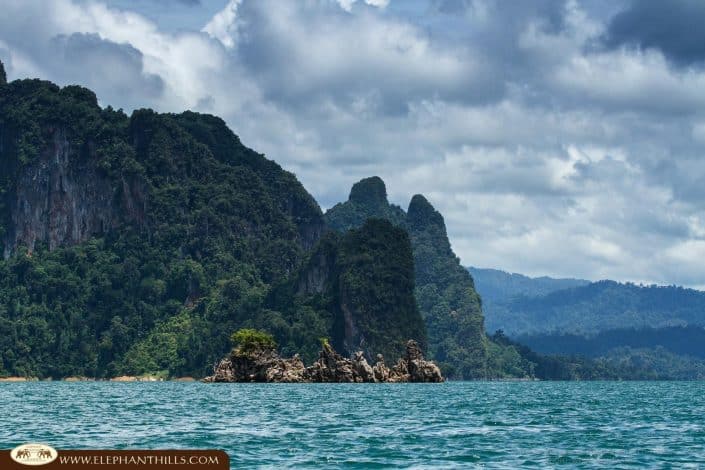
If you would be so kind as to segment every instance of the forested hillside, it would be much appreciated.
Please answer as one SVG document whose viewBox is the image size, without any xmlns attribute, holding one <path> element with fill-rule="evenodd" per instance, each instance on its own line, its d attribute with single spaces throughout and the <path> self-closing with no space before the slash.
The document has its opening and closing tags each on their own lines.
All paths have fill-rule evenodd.
<svg viewBox="0 0 705 470">
<path fill-rule="evenodd" d="M 360 349 L 372 360 L 376 354 L 398 358 L 407 339 L 416 339 L 453 379 L 470 379 L 502 377 L 595 378 L 604 372 L 629 379 L 631 372 L 594 361 L 541 356 L 501 335 L 486 336 L 480 299 L 472 278 L 451 249 L 442 215 L 422 195 L 413 196 L 407 211 L 388 203 L 383 181 L 375 176 L 355 184 L 348 200 L 323 214 L 315 201 L 291 173 L 249 148 L 217 117 L 195 113 L 161 114 L 144 108 L 130 114 L 99 106 L 94 92 L 78 86 L 61 87 L 42 80 L 0 81 L 0 305 L 0 376 L 11 375 L 60 378 L 74 375 L 97 377 L 145 374 L 205 376 L 230 347 L 230 334 L 244 327 L 271 332 L 284 355 L 301 354 L 308 362 L 314 358 L 324 337 L 346 355 Z M 591 295 L 562 290 L 527 302 L 516 324 L 534 324 L 544 316 L 558 323 L 567 314 L 565 296 L 582 299 L 571 322 L 588 327 L 595 322 Z M 681 306 L 676 318 L 691 322 L 702 299 L 688 290 L 689 306 L 661 294 L 644 303 L 631 299 L 633 306 L 651 305 L 648 318 L 663 323 L 663 311 Z M 602 305 L 614 303 L 608 294 Z"/>
<path fill-rule="evenodd" d="M 20 80 L 0 85 L 0 237 L 4 259 L 0 263 L 0 374 L 59 378 L 72 375 L 103 377 L 124 374 L 204 375 L 228 349 L 231 332 L 252 325 L 271 331 L 287 353 L 314 354 L 322 337 L 356 340 L 349 348 L 364 346 L 369 354 L 397 352 L 399 343 L 411 336 L 423 343 L 426 333 L 413 299 L 413 264 L 409 239 L 388 223 L 371 224 L 347 236 L 320 241 L 326 227 L 319 206 L 294 177 L 272 161 L 244 146 L 219 118 L 188 112 L 176 115 L 137 110 L 130 116 L 111 108 L 101 109 L 93 92 L 77 86 L 61 87 L 41 80 Z M 318 304 L 310 292 L 293 292 L 287 288 L 323 243 L 328 243 L 335 253 L 336 295 Z M 355 331 L 348 336 L 338 334 L 342 314 Z M 407 268 L 392 271 L 387 263 Z"/>
<path fill-rule="evenodd" d="M 677 327 L 616 329 L 607 330 L 588 336 L 564 333 L 560 334 L 550 334 L 546 333 L 533 335 L 519 336 L 517 340 L 537 351 L 546 354 L 559 354 L 582 355 L 588 357 L 597 357 L 607 355 L 615 349 L 627 347 L 635 349 L 639 349 L 659 347 L 674 354 L 683 355 L 705 359 L 705 328 L 698 326 L 675 326 Z"/>
<path fill-rule="evenodd" d="M 486 322 L 490 331 L 500 330 L 519 344 L 525 345 L 535 351 L 534 355 L 556 358 L 579 358 L 586 363 L 609 365 L 612 371 L 605 377 L 616 374 L 619 378 L 645 379 L 702 379 L 705 368 L 705 292 L 673 286 L 646 286 L 605 281 L 593 283 L 572 279 L 531 278 L 495 270 L 470 269 L 475 275 L 479 291 L 483 298 L 483 309 L 486 313 Z M 539 376 L 546 370 L 554 370 L 558 377 L 566 374 L 560 368 L 536 369 Z M 576 286 L 561 288 L 576 283 Z"/>
</svg>

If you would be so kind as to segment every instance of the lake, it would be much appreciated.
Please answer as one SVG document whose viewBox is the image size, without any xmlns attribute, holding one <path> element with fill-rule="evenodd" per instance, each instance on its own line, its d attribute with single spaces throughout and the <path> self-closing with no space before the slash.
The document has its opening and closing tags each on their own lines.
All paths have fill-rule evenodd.
<svg viewBox="0 0 705 470">
<path fill-rule="evenodd" d="M 233 467 L 283 467 L 327 468 L 339 466 L 440 468 L 481 466 L 492 467 L 593 467 L 705 466 L 705 382 L 452 382 L 440 384 L 245 384 L 64 382 L 0 383 L 0 448 L 8 449 L 27 442 L 42 442 L 58 448 L 148 449 L 213 448 L 227 450 Z"/>
</svg>

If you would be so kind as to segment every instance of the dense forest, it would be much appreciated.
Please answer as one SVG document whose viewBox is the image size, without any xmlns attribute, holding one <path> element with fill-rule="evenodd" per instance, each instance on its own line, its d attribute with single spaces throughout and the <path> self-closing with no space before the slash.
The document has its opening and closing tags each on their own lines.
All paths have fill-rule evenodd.
<svg viewBox="0 0 705 470">
<path fill-rule="evenodd" d="M 607 330 L 588 336 L 576 334 L 549 334 L 523 335 L 516 338 L 520 343 L 525 344 L 538 352 L 549 354 L 562 354 L 581 355 L 589 357 L 597 357 L 607 355 L 614 349 L 625 347 L 637 349 L 652 348 L 658 347 L 669 351 L 674 354 L 683 355 L 705 359 L 705 327 L 687 326 L 656 328 L 621 329 Z"/>
<path fill-rule="evenodd" d="M 544 354 L 538 353 L 528 347 L 508 338 L 500 331 L 491 336 L 491 345 L 503 345 L 505 353 L 502 357 L 505 361 L 502 370 L 510 372 L 509 377 L 519 377 L 529 366 L 533 377 L 543 380 L 705 380 L 705 360 L 691 356 L 675 354 L 662 347 L 648 348 L 639 348 L 621 347 L 613 349 L 607 354 L 592 358 L 583 355 L 566 353 L 552 354 Z M 514 365 L 513 369 L 507 366 Z"/>
<path fill-rule="evenodd" d="M 0 370 L 7 374 L 60 377 L 70 375 L 104 376 L 139 372 L 156 362 L 169 364 L 169 373 L 202 375 L 227 347 L 230 332 L 217 327 L 230 313 L 223 298 L 237 299 L 242 312 L 257 310 L 268 286 L 283 279 L 302 262 L 306 250 L 323 229 L 322 215 L 316 203 L 292 175 L 244 146 L 220 119 L 191 113 L 170 116 L 139 109 L 130 118 L 120 111 L 99 108 L 94 93 L 79 87 L 62 88 L 39 80 L 20 80 L 0 87 L 1 194 L 2 245 L 7 259 L 0 264 Z M 287 319 L 289 328 L 295 328 L 296 319 Z"/>
<path fill-rule="evenodd" d="M 636 379 L 702 379 L 705 354 L 705 330 L 702 325 L 705 318 L 704 292 L 672 286 L 643 286 L 605 281 L 594 283 L 573 279 L 534 278 L 492 270 L 469 268 L 475 278 L 482 299 L 488 327 L 501 330 L 498 337 L 506 338 L 505 333 L 512 337 L 512 341 L 532 348 L 522 355 L 535 364 L 541 363 L 541 358 L 550 363 L 560 359 L 575 361 L 578 357 L 583 370 L 599 370 L 592 366 L 611 367 L 605 378 Z M 567 376 L 562 367 L 551 367 L 556 378 Z M 545 370 L 537 367 L 536 374 L 541 377 Z"/>
</svg>

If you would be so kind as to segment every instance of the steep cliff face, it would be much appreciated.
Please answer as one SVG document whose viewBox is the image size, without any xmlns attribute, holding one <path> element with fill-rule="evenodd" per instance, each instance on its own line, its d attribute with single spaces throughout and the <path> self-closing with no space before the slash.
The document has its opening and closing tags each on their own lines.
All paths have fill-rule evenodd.
<svg viewBox="0 0 705 470">
<path fill-rule="evenodd" d="M 118 181 L 112 181 L 97 169 L 95 155 L 80 155 L 67 138 L 66 128 L 46 128 L 49 135 L 48 143 L 31 163 L 21 167 L 15 184 L 7 190 L 7 203 L 9 215 L 4 238 L 4 257 L 8 257 L 22 244 L 32 252 L 38 242 L 45 243 L 50 250 L 83 242 L 95 236 L 102 236 L 123 223 L 143 223 L 146 211 L 146 184 L 134 178 L 122 178 Z M 0 158 L 7 158 L 0 149 Z"/>
<path fill-rule="evenodd" d="M 329 234 L 323 239 L 298 277 L 296 290 L 303 305 L 323 304 L 323 308 L 333 313 L 330 329 L 330 339 L 335 348 L 349 355 L 362 350 L 368 359 L 373 359 L 378 353 L 388 357 L 395 357 L 403 353 L 405 342 L 411 338 L 425 346 L 427 334 L 426 327 L 414 299 L 414 282 L 413 259 L 409 237 L 405 231 L 382 219 L 369 219 L 360 228 L 349 231 L 342 235 Z"/>
<path fill-rule="evenodd" d="M 326 224 L 332 229 L 341 232 L 360 227 L 368 218 L 379 218 L 387 220 L 396 225 L 403 225 L 406 215 L 400 207 L 393 205 L 388 202 L 385 183 L 381 178 L 374 176 L 362 180 L 354 184 L 347 202 L 337 204 L 325 213 Z"/>
<path fill-rule="evenodd" d="M 296 178 L 293 174 L 283 170 L 276 162 L 267 159 L 261 154 L 244 146 L 237 135 L 232 132 L 221 118 L 215 116 L 199 114 L 188 111 L 178 115 L 171 115 L 194 139 L 206 146 L 218 161 L 230 165 L 247 167 L 256 175 L 269 190 L 267 196 L 272 198 L 280 212 L 295 224 L 298 234 L 297 241 L 305 251 L 310 250 L 322 236 L 326 227 L 320 207 L 313 197 Z"/>
<path fill-rule="evenodd" d="M 407 227 L 414 247 L 415 267 L 415 275 L 418 286 L 416 296 L 421 310 L 426 313 L 425 317 L 429 331 L 430 351 L 435 359 L 448 367 L 452 374 L 468 379 L 485 377 L 487 362 L 487 342 L 480 298 L 474 286 L 474 281 L 452 250 L 447 234 L 443 216 L 421 195 L 414 195 L 411 200 L 407 213 Z"/>
<path fill-rule="evenodd" d="M 309 258 L 305 266 L 298 275 L 296 283 L 296 294 L 300 296 L 305 296 L 325 294 L 335 284 L 335 280 L 338 274 L 338 252 L 340 241 L 340 237 L 336 234 L 331 232 L 325 235 Z"/>
<path fill-rule="evenodd" d="M 404 229 L 410 238 L 413 251 L 415 287 L 415 297 L 428 330 L 428 349 L 431 357 L 441 363 L 450 375 L 459 378 L 480 378 L 485 376 L 487 356 L 487 343 L 479 295 L 475 290 L 472 278 L 462 266 L 452 250 L 447 234 L 443 216 L 421 195 L 413 196 L 407 212 L 387 202 L 385 184 L 377 176 L 363 180 L 355 185 L 348 201 L 334 206 L 324 215 L 331 227 L 342 232 L 351 228 L 362 226 L 370 217 L 383 218 Z"/>
<path fill-rule="evenodd" d="M 45 243 L 50 250 L 83 242 L 95 236 L 101 236 L 124 224 L 150 229 L 161 223 L 159 201 L 165 188 L 181 183 L 182 188 L 198 189 L 218 172 L 236 172 L 240 178 L 255 178 L 240 188 L 250 196 L 266 198 L 273 208 L 266 223 L 290 225 L 296 232 L 274 234 L 293 239 L 303 251 L 309 250 L 322 235 L 325 225 L 320 209 L 313 198 L 294 177 L 272 161 L 244 146 L 220 118 L 188 112 L 178 115 L 160 115 L 148 110 L 138 111 L 129 118 L 120 112 L 100 109 L 94 93 L 76 86 L 60 88 L 50 83 L 37 80 L 22 80 L 0 87 L 0 188 L 3 252 L 6 258 L 21 244 L 33 250 L 37 242 Z M 258 227 L 262 221 L 247 219 L 254 214 L 241 209 L 241 219 L 251 226 Z M 236 179 L 227 174 L 223 179 L 237 185 Z M 187 206 L 179 214 L 183 216 L 192 209 Z"/>
<path fill-rule="evenodd" d="M 427 334 L 425 325 L 414 299 L 414 279 L 413 258 L 410 240 L 405 231 L 382 219 L 369 219 L 358 229 L 351 230 L 343 236 L 339 256 L 340 315 L 333 331 L 337 333 L 333 338 L 334 345 L 350 353 L 361 349 L 370 358 L 379 353 L 387 357 L 395 357 L 403 353 L 405 341 L 410 338 L 420 342 L 425 347 Z"/>
</svg>

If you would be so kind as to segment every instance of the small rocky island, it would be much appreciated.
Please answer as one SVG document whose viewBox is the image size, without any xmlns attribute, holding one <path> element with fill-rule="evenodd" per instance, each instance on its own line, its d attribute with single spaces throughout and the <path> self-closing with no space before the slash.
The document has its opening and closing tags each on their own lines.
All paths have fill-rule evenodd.
<svg viewBox="0 0 705 470">
<path fill-rule="evenodd" d="M 407 341 L 405 354 L 390 368 L 386 365 L 382 356 L 377 354 L 377 361 L 374 366 L 370 365 L 362 352 L 357 352 L 350 358 L 346 358 L 337 353 L 327 341 L 323 340 L 319 358 L 307 368 L 298 354 L 291 358 L 283 358 L 277 353 L 275 344 L 271 337 L 263 336 L 255 337 L 262 334 L 251 330 L 242 330 L 233 336 L 241 335 L 239 346 L 235 347 L 229 356 L 221 360 L 214 368 L 214 374 L 202 380 L 206 382 L 232 383 L 237 382 L 290 383 L 357 383 L 394 382 L 443 382 L 444 379 L 438 366 L 432 362 L 425 360 L 418 344 L 413 340 Z"/>
</svg>

